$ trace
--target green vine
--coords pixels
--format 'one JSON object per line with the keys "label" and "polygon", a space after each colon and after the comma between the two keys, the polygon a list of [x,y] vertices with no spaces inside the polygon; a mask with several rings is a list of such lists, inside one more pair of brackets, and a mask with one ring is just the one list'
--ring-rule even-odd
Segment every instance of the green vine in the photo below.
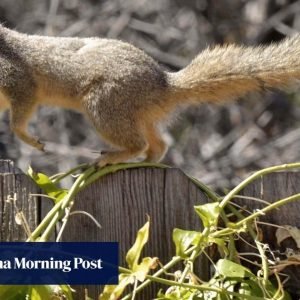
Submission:
{"label": "green vine", "polygon": [[[106,286],[99,299],[104,300],[122,299],[123,300],[134,299],[140,291],[153,282],[158,282],[167,287],[166,291],[159,291],[156,299],[205,299],[251,299],[256,300],[261,299],[289,299],[288,293],[284,292],[280,278],[275,274],[276,280],[275,284],[269,279],[270,271],[269,264],[264,245],[259,241],[253,225],[259,217],[290,202],[300,200],[300,194],[290,196],[267,205],[263,209],[256,211],[245,217],[242,212],[231,205],[231,201],[237,196],[239,192],[256,179],[273,172],[295,169],[300,169],[300,163],[293,163],[268,168],[258,171],[246,179],[222,198],[206,186],[193,178],[189,177],[209,198],[211,202],[195,207],[195,211],[203,223],[203,228],[202,232],[174,229],[173,238],[176,248],[176,255],[166,264],[158,269],[154,274],[150,275],[150,270],[159,265],[156,258],[147,257],[140,259],[141,252],[147,241],[150,224],[149,220],[140,230],[136,241],[125,257],[129,268],[119,267],[120,277],[118,286]],[[43,174],[35,173],[30,168],[28,173],[35,181],[54,202],[54,206],[33,232],[29,236],[27,241],[47,241],[53,235],[56,225],[61,219],[66,217],[72,206],[75,196],[89,185],[102,177],[115,172],[132,168],[143,168],[147,167],[168,168],[166,165],[146,163],[134,163],[109,166],[98,170],[93,166],[81,165],[65,173],[48,177]],[[256,275],[238,263],[238,254],[235,247],[235,237],[241,232],[247,232],[251,237],[261,258],[261,266],[259,271]],[[217,245],[221,254],[220,259],[214,264],[215,270],[211,279],[207,282],[201,282],[193,272],[193,266],[196,258],[206,253],[206,249],[213,244]],[[68,191],[57,187],[61,180],[77,173],[76,181]],[[185,266],[177,278],[174,273],[171,280],[165,278],[168,270],[180,262],[185,262]],[[72,299],[70,287],[64,286],[60,288],[67,299]],[[126,286],[133,284],[133,291],[124,296],[123,294]],[[228,211],[238,219],[234,223],[230,221],[227,215]],[[219,219],[222,219],[225,225],[222,229],[218,226]]]}

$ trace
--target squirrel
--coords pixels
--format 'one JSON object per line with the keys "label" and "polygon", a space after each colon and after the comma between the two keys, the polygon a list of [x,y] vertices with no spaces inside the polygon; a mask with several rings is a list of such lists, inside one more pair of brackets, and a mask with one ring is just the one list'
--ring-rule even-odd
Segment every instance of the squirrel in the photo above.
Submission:
{"label": "squirrel", "polygon": [[177,72],[167,72],[153,59],[143,51],[128,43],[113,39],[95,38],[51,37],[20,33],[0,25],[0,109],[10,109],[10,129],[24,142],[40,150],[44,150],[44,144],[26,132],[27,124],[32,114],[39,105],[53,105],[76,110],[86,115],[96,128],[101,137],[117,150],[103,154],[97,161],[98,166],[121,163],[144,155],[147,162],[159,162],[165,154],[167,147],[158,130],[157,125],[166,119],[177,108],[183,105],[193,105],[205,102],[215,103],[242,96],[251,91],[259,91],[271,88],[282,88],[300,78],[300,33],[288,38],[279,43],[266,46],[250,47],[231,45],[210,47],[201,52],[188,66]]}

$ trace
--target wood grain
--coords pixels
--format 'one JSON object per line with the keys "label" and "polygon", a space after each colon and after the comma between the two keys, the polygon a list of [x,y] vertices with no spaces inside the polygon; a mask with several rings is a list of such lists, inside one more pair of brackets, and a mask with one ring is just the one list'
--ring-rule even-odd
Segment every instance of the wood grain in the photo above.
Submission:
{"label": "wood grain", "polygon": [[[76,215],[69,220],[64,236],[66,240],[95,241],[118,241],[120,246],[120,264],[126,267],[125,258],[126,253],[134,243],[138,229],[147,221],[148,214],[151,221],[149,241],[145,248],[144,256],[158,257],[164,265],[176,254],[172,239],[172,232],[174,228],[197,230],[203,228],[192,206],[207,203],[207,198],[184,173],[177,169],[140,168],[122,171],[109,175],[88,187],[78,196],[73,209],[86,211],[92,214],[102,225],[102,229],[98,229],[88,217]],[[208,265],[206,259],[199,262],[199,276],[206,279],[208,275]],[[136,299],[153,299],[158,291],[158,285],[153,289],[149,289]],[[100,287],[88,286],[89,294],[94,297],[100,293]],[[82,294],[82,286],[77,292]]]}
{"label": "wood grain", "polygon": [[32,230],[37,226],[39,217],[39,206],[37,197],[31,196],[32,193],[39,193],[40,191],[33,181],[20,170],[14,166],[13,162],[9,160],[0,160],[0,223],[1,227],[0,236],[0,241],[24,241],[27,237],[22,226],[16,224],[15,219],[17,212],[22,212],[31,230]]}

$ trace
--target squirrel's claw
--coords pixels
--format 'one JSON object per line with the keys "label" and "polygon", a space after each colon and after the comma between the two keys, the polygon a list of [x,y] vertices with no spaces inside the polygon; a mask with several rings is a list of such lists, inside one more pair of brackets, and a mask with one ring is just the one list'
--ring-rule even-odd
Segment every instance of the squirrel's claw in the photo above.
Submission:
{"label": "squirrel's claw", "polygon": [[37,139],[36,141],[35,148],[42,152],[46,152],[45,149],[45,144],[41,142],[39,142],[41,141]]}

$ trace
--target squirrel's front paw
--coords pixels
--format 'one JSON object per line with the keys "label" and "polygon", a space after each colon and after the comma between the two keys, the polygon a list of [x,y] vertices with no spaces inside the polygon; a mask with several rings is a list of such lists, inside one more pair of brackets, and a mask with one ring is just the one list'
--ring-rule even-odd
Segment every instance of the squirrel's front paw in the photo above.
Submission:
{"label": "squirrel's front paw", "polygon": [[139,153],[132,152],[132,151],[125,150],[123,151],[105,152],[105,154],[102,154],[94,163],[99,169],[108,165],[112,165],[116,164],[123,163],[131,159],[133,159],[137,157]]}
{"label": "squirrel's front paw", "polygon": [[99,157],[92,163],[92,166],[94,166],[98,168],[102,168],[108,165],[114,164],[114,163],[111,158],[112,155],[114,155],[114,152],[106,151],[102,151],[99,153],[101,153]]}
{"label": "squirrel's front paw", "polygon": [[40,151],[45,152],[45,144],[41,142],[39,142],[41,141],[37,139],[34,144],[33,146]]}
{"label": "squirrel's front paw", "polygon": [[98,158],[100,159],[96,159],[92,164],[92,166],[94,166],[98,168],[102,168],[110,164],[109,162],[108,162],[104,159]]}

